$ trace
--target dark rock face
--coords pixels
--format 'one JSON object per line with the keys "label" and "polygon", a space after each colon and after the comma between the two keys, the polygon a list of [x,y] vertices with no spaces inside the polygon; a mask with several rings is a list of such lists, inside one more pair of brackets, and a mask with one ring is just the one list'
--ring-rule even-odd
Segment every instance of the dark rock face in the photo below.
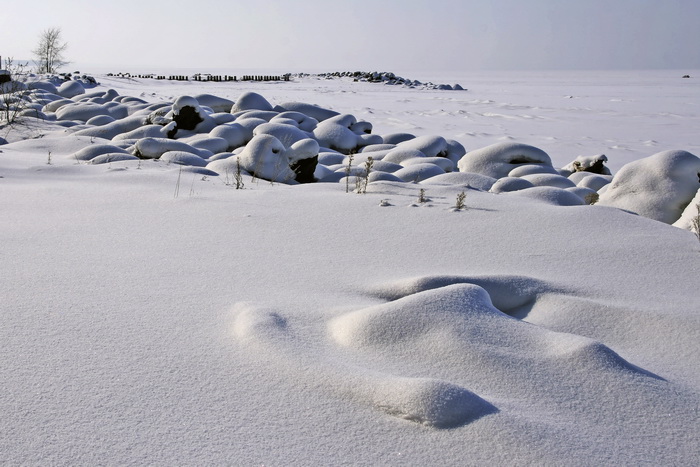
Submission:
{"label": "dark rock face", "polygon": [[314,177],[314,172],[316,168],[318,161],[318,155],[310,158],[298,160],[289,166],[295,173],[295,180],[299,183],[312,183],[316,181]]}
{"label": "dark rock face", "polygon": [[195,108],[190,106],[183,106],[180,110],[178,114],[174,116],[173,120],[176,122],[178,129],[187,130],[194,130],[197,125],[203,121],[203,120]]}
{"label": "dark rock face", "polygon": [[585,170],[592,173],[606,175],[610,174],[609,170],[607,168],[604,164],[606,160],[600,159],[595,162],[595,163]]}

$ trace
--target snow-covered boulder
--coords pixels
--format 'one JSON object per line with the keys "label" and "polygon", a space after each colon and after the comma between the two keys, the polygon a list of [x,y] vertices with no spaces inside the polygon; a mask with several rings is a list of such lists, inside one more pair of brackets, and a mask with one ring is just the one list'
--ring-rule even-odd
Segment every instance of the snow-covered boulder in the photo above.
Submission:
{"label": "snow-covered boulder", "polygon": [[603,154],[598,155],[590,156],[579,156],[573,161],[561,169],[562,175],[568,176],[573,173],[582,171],[605,175],[612,175],[608,167],[604,165],[609,159]]}
{"label": "snow-covered boulder", "polygon": [[235,115],[228,113],[214,113],[210,115],[212,119],[216,125],[220,125],[229,123],[234,122],[236,118]]}
{"label": "snow-covered boulder", "polygon": [[112,117],[116,120],[124,118],[128,115],[128,109],[124,106],[119,104],[110,106],[102,104],[89,102],[77,103],[61,106],[56,112],[56,118],[59,120],[77,120],[85,122],[96,116],[104,115],[108,115]]}
{"label": "snow-covered boulder", "polygon": [[274,110],[279,112],[292,111],[298,112],[308,116],[320,122],[340,114],[338,112],[311,104],[299,102],[286,102],[275,106]]}
{"label": "snow-covered boulder", "polygon": [[268,123],[268,121],[264,119],[255,117],[247,117],[245,118],[239,118],[234,122],[250,132],[251,138],[256,127],[262,124]]}
{"label": "snow-covered boulder", "polygon": [[176,123],[176,132],[170,136],[175,136],[179,130],[201,132],[210,132],[216,125],[208,113],[204,111],[197,100],[190,96],[179,96],[172,105],[172,111],[165,116]]}
{"label": "snow-covered boulder", "polygon": [[209,136],[221,138],[225,139],[228,143],[228,149],[231,150],[245,145],[253,136],[253,131],[237,123],[233,122],[228,124],[219,125],[209,132]]}
{"label": "snow-covered boulder", "polygon": [[121,134],[124,134],[139,128],[145,124],[145,118],[142,116],[131,116],[104,125],[87,128],[77,131],[74,135],[81,136],[86,136],[97,137],[110,140]]}
{"label": "snow-covered boulder", "polygon": [[169,135],[168,127],[164,127],[159,125],[144,125],[127,132],[117,135],[112,138],[113,141],[131,141],[143,138],[165,138]]}
{"label": "snow-covered boulder", "polygon": [[424,153],[417,149],[413,148],[400,148],[398,147],[394,149],[389,151],[382,160],[388,162],[399,164],[406,160],[417,158],[423,158],[427,157]]}
{"label": "snow-covered boulder", "polygon": [[560,175],[558,171],[554,167],[546,165],[540,164],[526,164],[522,165],[519,165],[509,172],[508,177],[523,177],[527,175],[536,174],[549,174]]}
{"label": "snow-covered boulder", "polygon": [[78,161],[89,161],[100,155],[111,153],[115,153],[130,154],[126,150],[117,146],[109,144],[92,144],[81,149],[65,157],[68,159]]}
{"label": "snow-covered boulder", "polygon": [[380,182],[378,181],[397,182],[404,182],[393,174],[394,173],[390,173],[379,171],[375,172],[371,172],[368,177],[369,183]]}
{"label": "snow-covered boulder", "polygon": [[187,143],[194,147],[198,149],[203,149],[209,151],[214,154],[224,152],[229,149],[229,144],[227,140],[221,137],[203,136],[202,135],[186,140]]}
{"label": "snow-covered boulder", "polygon": [[493,193],[504,193],[516,191],[534,187],[534,185],[529,181],[519,177],[504,177],[497,180],[491,187],[489,191]]}
{"label": "snow-covered boulder", "polygon": [[552,163],[550,157],[541,149],[521,143],[504,142],[494,144],[486,147],[468,152],[458,161],[458,167],[460,171],[478,173],[495,178],[501,178],[507,176],[517,166],[529,164],[539,164],[552,167]]}
{"label": "snow-covered boulder", "polygon": [[393,175],[406,182],[413,182],[417,183],[435,176],[441,175],[447,173],[441,168],[435,164],[425,163],[423,164],[414,164],[403,168],[393,173]]}
{"label": "snow-covered boulder", "polygon": [[42,90],[46,91],[52,94],[56,95],[58,94],[58,90],[56,86],[50,82],[41,80],[35,81],[28,81],[27,85],[29,89]]}
{"label": "snow-covered boulder", "polygon": [[215,112],[230,112],[234,104],[234,102],[228,99],[208,94],[199,94],[194,96],[194,97],[200,105],[210,108]]}
{"label": "snow-covered boulder", "polygon": [[[381,142],[381,138],[375,135],[365,134],[367,127],[364,125],[360,125],[354,116],[349,114],[344,114],[332,117],[320,122],[314,130],[313,135],[318,141],[321,146],[330,148],[346,154],[353,152],[361,147]],[[375,136],[377,139],[363,137],[363,135],[370,137]]]}
{"label": "snow-covered boulder", "polygon": [[390,144],[380,143],[382,144],[374,144],[362,147],[359,152],[363,153],[370,152],[382,152],[385,154],[392,150],[396,148],[396,145]]}
{"label": "snow-covered boulder", "polygon": [[374,170],[389,173],[393,173],[403,168],[402,165],[384,161],[385,160],[374,160],[372,167]]}
{"label": "snow-covered boulder", "polygon": [[343,154],[336,152],[319,152],[319,163],[328,166],[339,164],[343,164],[345,157]]}
{"label": "snow-covered boulder", "polygon": [[66,98],[62,98],[52,100],[44,105],[43,110],[45,113],[52,112],[56,112],[60,108],[65,105],[74,104],[72,100]]}
{"label": "snow-covered boulder", "polygon": [[126,154],[119,152],[110,152],[112,153],[101,154],[87,162],[94,165],[101,164],[105,164],[115,162],[127,161],[134,160],[138,160],[137,157],[130,154]]}
{"label": "snow-covered boulder", "polygon": [[209,151],[198,149],[184,142],[163,138],[158,138],[147,137],[138,140],[132,148],[132,154],[143,159],[155,159],[161,157],[165,152],[172,151],[180,151],[195,154],[203,158],[211,157],[211,153]]}
{"label": "snow-covered boulder", "polygon": [[383,140],[386,144],[398,144],[402,142],[410,140],[416,137],[415,135],[408,133],[392,133],[382,136]]}
{"label": "snow-covered boulder", "polygon": [[265,120],[264,121],[269,123],[271,119],[278,116],[280,114],[276,111],[264,110],[259,110],[254,109],[250,110],[245,110],[234,113],[232,113],[236,120],[253,118]]}
{"label": "snow-covered boulder", "polygon": [[487,191],[493,186],[497,179],[478,174],[465,172],[451,172],[448,173],[437,175],[420,182],[421,184],[430,185],[444,185],[461,186],[476,189],[482,191]]}
{"label": "snow-covered boulder", "polygon": [[668,150],[624,165],[615,176],[605,192],[601,194],[599,204],[618,208],[634,212],[642,216],[657,220],[671,225],[679,219],[700,188],[700,158],[686,151],[680,150]]}
{"label": "snow-covered boulder", "polygon": [[231,156],[219,159],[212,160],[207,164],[206,168],[217,173],[218,174],[230,179],[233,176],[238,172],[240,167],[241,173],[250,174],[240,166],[240,161],[237,155],[231,155]]}
{"label": "snow-covered boulder", "polygon": [[272,105],[261,95],[253,92],[245,92],[236,100],[230,111],[231,113],[235,113],[246,110],[257,110],[272,111],[273,109]]}
{"label": "snow-covered boulder", "polygon": [[532,173],[534,174],[525,175],[520,177],[530,182],[535,186],[551,186],[566,189],[576,187],[575,183],[563,176],[557,174],[543,173]]}
{"label": "snow-covered boulder", "polygon": [[164,162],[177,164],[182,165],[199,167],[203,167],[207,166],[207,162],[204,159],[197,155],[189,152],[181,151],[167,151],[160,156],[159,160]]}
{"label": "snow-covered boulder", "polygon": [[431,163],[436,165],[443,169],[446,172],[453,172],[455,169],[455,164],[451,160],[444,157],[417,157],[415,158],[407,159],[402,161],[400,165],[407,167],[411,165],[419,164],[424,163]]}
{"label": "snow-covered boulder", "polygon": [[283,143],[285,147],[289,147],[293,144],[304,139],[309,139],[312,135],[309,133],[304,131],[293,125],[280,123],[273,123],[272,121],[269,123],[265,123],[257,126],[253,132],[254,135],[267,134],[274,136]]}
{"label": "snow-covered boulder", "polygon": [[240,164],[243,169],[259,178],[271,181],[285,183],[293,183],[295,180],[295,173],[290,167],[290,161],[286,153],[286,148],[278,139],[271,135],[265,134],[255,135],[245,147],[238,157]]}
{"label": "snow-covered boulder", "polygon": [[85,89],[80,81],[66,81],[57,88],[57,94],[65,98],[69,99],[74,97],[85,93]]}
{"label": "snow-covered boulder", "polygon": [[448,140],[440,136],[427,135],[410,139],[397,144],[397,148],[402,150],[406,149],[417,150],[421,152],[427,157],[442,157],[451,160],[456,165],[461,158],[465,155],[466,151],[464,147],[459,142],[452,140]]}
{"label": "snow-covered boulder", "polygon": [[601,175],[583,171],[579,171],[571,174],[568,178],[580,187],[586,187],[598,191],[612,181],[612,175]]}
{"label": "snow-covered boulder", "polygon": [[308,138],[296,142],[289,147],[286,147],[286,154],[289,160],[290,167],[295,174],[295,180],[300,183],[311,183],[316,181],[315,176],[318,160],[319,144],[313,139]]}
{"label": "snow-covered boulder", "polygon": [[301,131],[312,132],[316,127],[319,121],[314,118],[306,115],[300,112],[290,111],[284,111],[273,117],[270,121],[272,123],[280,123],[283,121],[292,121]]}
{"label": "snow-covered boulder", "polygon": [[17,115],[20,117],[28,117],[35,118],[43,120],[49,120],[48,116],[39,110],[36,109],[30,106],[20,111]]}
{"label": "snow-covered boulder", "polygon": [[109,115],[97,115],[87,120],[86,124],[93,126],[101,126],[116,121],[116,119]]}
{"label": "snow-covered boulder", "polygon": [[530,188],[514,191],[510,194],[521,196],[540,201],[553,205],[560,206],[577,206],[587,204],[579,195],[561,188],[545,186],[536,186]]}
{"label": "snow-covered boulder", "polygon": [[599,195],[596,191],[589,188],[574,186],[576,187],[565,188],[565,190],[575,194],[585,201],[586,204],[595,204],[599,199]]}

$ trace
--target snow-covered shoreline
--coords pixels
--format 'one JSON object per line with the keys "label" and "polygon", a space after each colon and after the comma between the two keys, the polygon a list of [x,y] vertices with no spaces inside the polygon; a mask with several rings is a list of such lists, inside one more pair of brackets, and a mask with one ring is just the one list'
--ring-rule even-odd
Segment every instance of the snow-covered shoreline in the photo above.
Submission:
{"label": "snow-covered shoreline", "polygon": [[[103,141],[65,129],[38,120],[0,146],[0,187],[3,211],[0,346],[4,354],[0,453],[11,464],[173,464],[372,465],[557,464],[697,464],[700,312],[699,303],[700,244],[692,233],[612,207],[564,204],[544,198],[491,193],[455,185],[376,180],[363,195],[347,193],[344,183],[285,184],[244,176],[245,189],[237,190],[224,178],[152,158],[89,165],[72,157],[82,149]],[[206,93],[235,102],[247,90],[263,95],[270,103],[306,102],[373,123],[373,135],[406,132],[455,139],[468,151],[510,141],[543,148],[558,168],[580,155],[607,154],[612,171],[666,149],[682,149],[698,155],[696,90],[691,80],[605,82],[517,84],[517,79],[490,84],[461,81],[470,91],[456,94],[326,80],[249,84],[159,82],[98,77],[100,91],[171,105],[179,97]],[[455,197],[465,191],[466,209],[454,211]]]}

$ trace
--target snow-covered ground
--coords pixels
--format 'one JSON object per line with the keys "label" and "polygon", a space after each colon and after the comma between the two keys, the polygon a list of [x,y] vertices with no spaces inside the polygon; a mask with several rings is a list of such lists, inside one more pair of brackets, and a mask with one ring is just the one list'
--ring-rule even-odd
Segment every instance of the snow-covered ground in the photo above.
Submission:
{"label": "snow-covered ground", "polygon": [[[365,194],[346,193],[346,181],[292,185],[243,176],[244,189],[235,189],[230,175],[206,175],[194,167],[150,159],[89,164],[75,156],[86,147],[116,142],[76,133],[87,126],[60,127],[56,121],[30,120],[0,134],[10,143],[0,146],[1,259],[0,368],[0,456],[6,464],[311,465],[697,465],[700,460],[700,299],[700,243],[692,232],[616,208],[613,194],[592,206],[576,200],[581,192],[543,187],[497,194],[484,189],[485,174],[446,183],[379,180],[368,185]],[[557,169],[579,157],[605,154],[612,174],[631,172],[615,189],[629,194],[629,179],[645,181],[636,200],[664,199],[664,213],[679,203],[665,195],[691,190],[696,160],[678,151],[661,162],[647,157],[670,149],[700,154],[700,87],[683,72],[627,72],[505,73],[427,76],[400,72],[407,78],[462,85],[468,91],[436,91],[312,77],[277,83],[192,83],[96,76],[101,85],[85,92],[109,91],[172,107],[177,98],[205,93],[237,102],[244,92],[257,92],[270,103],[306,102],[372,123],[372,134],[439,135],[472,151],[497,143],[523,143],[543,150]],[[464,192],[466,209],[453,209],[460,194]]]}

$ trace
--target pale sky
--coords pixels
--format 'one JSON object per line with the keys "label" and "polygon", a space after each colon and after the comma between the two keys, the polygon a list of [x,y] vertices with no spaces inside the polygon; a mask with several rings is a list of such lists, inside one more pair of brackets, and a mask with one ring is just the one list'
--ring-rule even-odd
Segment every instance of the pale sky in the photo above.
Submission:
{"label": "pale sky", "polygon": [[29,59],[43,29],[59,26],[68,45],[65,56],[73,64],[115,67],[128,72],[130,67],[285,69],[291,72],[351,70],[378,71],[422,70],[455,71],[502,69],[648,69],[653,68],[700,69],[700,0],[268,0],[35,0],[14,2],[0,14],[0,56]]}

